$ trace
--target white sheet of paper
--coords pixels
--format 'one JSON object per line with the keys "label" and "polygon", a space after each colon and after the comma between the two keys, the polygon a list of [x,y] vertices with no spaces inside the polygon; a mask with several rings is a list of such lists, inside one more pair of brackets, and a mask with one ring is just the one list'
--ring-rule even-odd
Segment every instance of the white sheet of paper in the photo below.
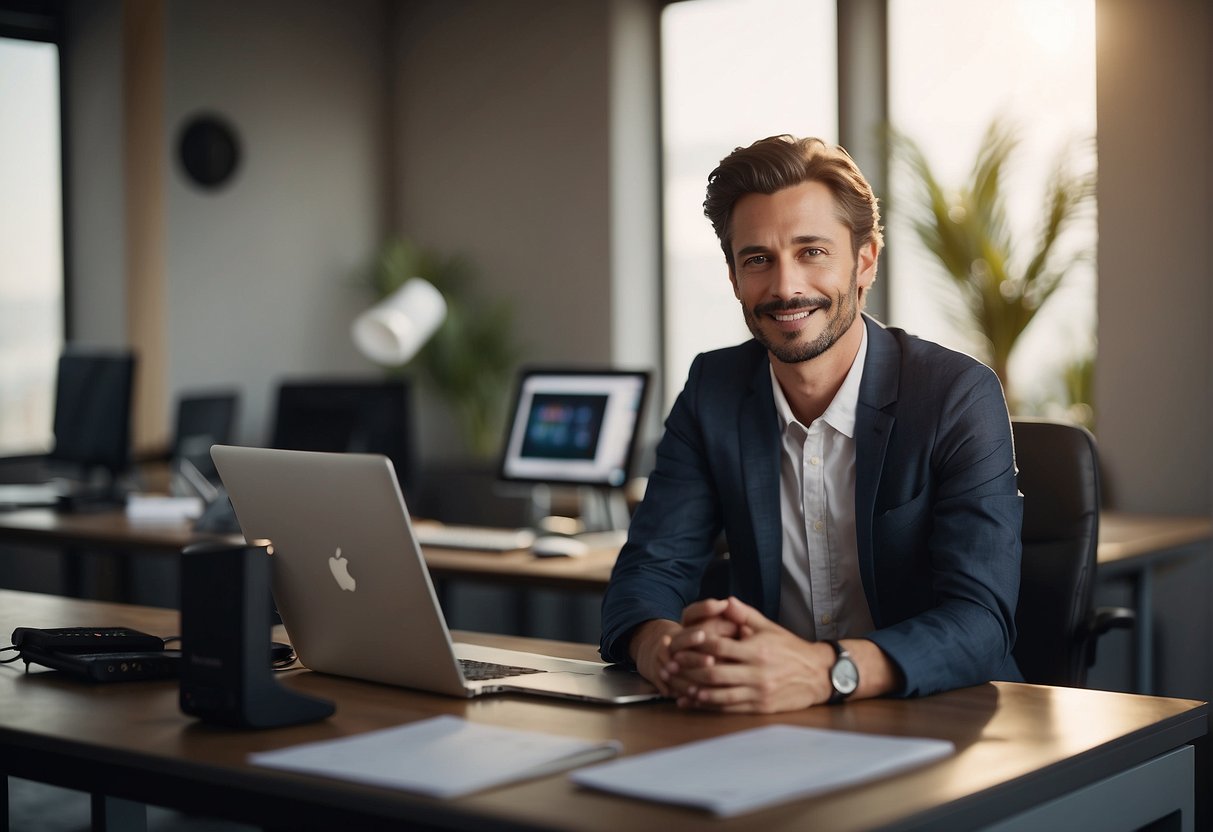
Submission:
{"label": "white sheet of paper", "polygon": [[707,809],[720,817],[735,815],[794,799],[803,798],[882,777],[945,757],[956,751],[952,743],[942,740],[885,736],[780,725],[772,725],[625,758],[573,772],[569,777],[580,785],[634,797]]}
{"label": "white sheet of paper", "polygon": [[200,516],[204,508],[203,500],[197,497],[178,497],[161,495],[133,493],[127,496],[126,515],[129,520],[135,523],[182,523]]}
{"label": "white sheet of paper", "polygon": [[600,742],[474,723],[452,716],[441,716],[388,729],[249,755],[249,761],[254,764],[416,792],[446,799],[514,781],[537,777],[610,757],[619,752],[620,744],[613,740]]}

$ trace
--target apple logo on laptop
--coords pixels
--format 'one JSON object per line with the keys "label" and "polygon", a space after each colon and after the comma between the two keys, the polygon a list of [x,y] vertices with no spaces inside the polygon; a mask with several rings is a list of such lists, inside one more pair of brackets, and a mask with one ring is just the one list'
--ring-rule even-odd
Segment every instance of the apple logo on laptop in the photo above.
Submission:
{"label": "apple logo on laptop", "polygon": [[356,585],[356,581],[354,577],[349,574],[348,567],[349,560],[342,557],[341,547],[337,547],[335,555],[329,558],[329,565],[332,573],[337,583],[342,590],[351,591],[355,591]]}

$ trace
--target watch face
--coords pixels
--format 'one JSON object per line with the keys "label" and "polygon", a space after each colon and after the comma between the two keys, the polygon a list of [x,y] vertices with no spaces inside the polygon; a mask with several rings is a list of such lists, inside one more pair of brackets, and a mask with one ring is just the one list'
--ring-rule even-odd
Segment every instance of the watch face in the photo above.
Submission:
{"label": "watch face", "polygon": [[837,660],[831,669],[831,679],[833,687],[840,695],[847,696],[854,692],[858,685],[858,674],[857,667],[851,659],[843,657]]}

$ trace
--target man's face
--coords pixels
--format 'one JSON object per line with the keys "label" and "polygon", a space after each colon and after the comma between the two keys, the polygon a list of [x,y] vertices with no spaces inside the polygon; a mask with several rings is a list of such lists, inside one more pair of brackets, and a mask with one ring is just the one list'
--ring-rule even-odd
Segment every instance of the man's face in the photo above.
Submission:
{"label": "man's face", "polygon": [[810,360],[827,351],[857,321],[859,289],[870,286],[876,270],[876,243],[861,246],[858,259],[852,254],[851,232],[838,218],[834,198],[826,186],[817,182],[807,182],[769,194],[747,194],[736,202],[732,216],[733,265],[729,274],[751,333],[782,363],[795,363]]}

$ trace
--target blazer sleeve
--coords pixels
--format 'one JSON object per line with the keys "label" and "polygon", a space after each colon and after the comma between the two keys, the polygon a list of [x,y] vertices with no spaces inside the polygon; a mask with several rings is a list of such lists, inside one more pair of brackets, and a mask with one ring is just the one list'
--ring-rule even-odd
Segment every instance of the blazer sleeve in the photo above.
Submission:
{"label": "blazer sleeve", "polygon": [[704,571],[713,556],[713,544],[722,527],[718,498],[707,457],[700,411],[704,361],[702,354],[693,361],[685,388],[678,397],[666,421],[665,432],[657,448],[655,468],[649,477],[644,498],[630,522],[628,540],[620,552],[602,603],[602,634],[600,652],[605,661],[629,663],[628,644],[633,630],[644,621],[661,618],[679,621],[685,606],[696,599]]}
{"label": "blazer sleeve", "polygon": [[[950,381],[945,392],[918,413],[899,414],[896,429],[898,449],[890,448],[883,476],[916,493],[898,495],[906,500],[876,513],[873,522],[873,554],[877,564],[877,596],[881,615],[877,630],[869,636],[903,671],[905,683],[901,695],[914,696],[1001,679],[1019,679],[1011,654],[1015,639],[1014,619],[1020,579],[1022,498],[1018,493],[1010,422],[1001,385],[990,369],[975,363]],[[925,471],[921,481],[897,466]]]}

